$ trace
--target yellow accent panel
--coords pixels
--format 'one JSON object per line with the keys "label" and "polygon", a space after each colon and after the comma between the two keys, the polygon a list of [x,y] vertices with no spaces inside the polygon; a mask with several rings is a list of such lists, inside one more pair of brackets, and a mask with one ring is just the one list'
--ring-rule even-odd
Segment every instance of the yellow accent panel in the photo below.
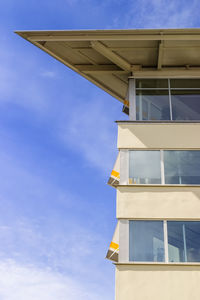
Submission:
{"label": "yellow accent panel", "polygon": [[114,170],[112,170],[111,175],[115,177],[120,178],[120,173]]}
{"label": "yellow accent panel", "polygon": [[112,248],[116,250],[119,248],[119,245],[113,242],[110,243],[110,248]]}
{"label": "yellow accent panel", "polygon": [[129,107],[129,101],[128,100],[124,100],[124,105],[128,107]]}

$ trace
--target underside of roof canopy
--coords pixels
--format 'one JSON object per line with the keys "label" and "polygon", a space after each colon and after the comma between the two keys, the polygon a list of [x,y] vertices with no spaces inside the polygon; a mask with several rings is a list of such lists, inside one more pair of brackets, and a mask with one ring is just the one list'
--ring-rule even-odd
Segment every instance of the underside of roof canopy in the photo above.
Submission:
{"label": "underside of roof canopy", "polygon": [[128,77],[133,76],[138,78],[159,77],[200,77],[200,29],[141,29],[139,30],[91,30],[69,31],[16,31],[16,33],[43,50],[61,62],[101,88],[122,102],[126,99],[128,84]]}

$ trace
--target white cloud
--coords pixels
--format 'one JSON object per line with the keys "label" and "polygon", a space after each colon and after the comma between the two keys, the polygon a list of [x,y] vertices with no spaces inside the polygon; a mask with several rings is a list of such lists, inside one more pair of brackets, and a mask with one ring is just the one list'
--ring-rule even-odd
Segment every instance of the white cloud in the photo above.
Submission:
{"label": "white cloud", "polygon": [[142,0],[138,1],[131,1],[126,5],[127,9],[122,17],[122,15],[115,17],[110,27],[120,28],[119,27],[128,29],[129,28],[178,28],[193,27],[199,19],[199,15],[200,3],[198,0],[193,0],[189,2],[181,0],[171,0],[173,1],[165,0]]}
{"label": "white cloud", "polygon": [[50,269],[46,268],[47,269],[38,268],[32,265],[25,265],[19,264],[12,260],[7,260],[5,261],[0,261],[0,299],[5,300],[34,300],[38,299],[47,300],[67,300],[65,299],[76,300],[80,299],[83,300],[96,300],[105,299],[103,300],[111,299],[108,291],[102,289],[100,294],[100,288],[95,291],[95,286],[91,287],[85,286],[80,282],[78,282],[74,279],[64,275],[54,272]]}
{"label": "white cloud", "polygon": [[[99,96],[94,99],[86,102],[83,98],[78,104],[75,109],[69,111],[63,115],[58,130],[61,139],[67,147],[71,147],[74,151],[78,151],[88,162],[88,166],[98,168],[104,172],[108,172],[111,170],[116,154],[116,145],[117,125],[113,122],[115,114],[117,115],[116,111],[113,104],[113,111],[107,109],[105,100],[99,99]],[[119,109],[117,105],[116,109]]]}
{"label": "white cloud", "polygon": [[[62,70],[59,80],[57,77],[57,73],[54,69],[45,71],[44,67],[39,67],[40,61],[33,56],[30,61],[31,52],[16,57],[10,44],[8,43],[5,48],[1,48],[0,53],[1,72],[0,73],[0,83],[1,103],[14,103],[28,110],[33,113],[34,120],[40,119],[48,125],[53,126],[54,137],[59,139],[64,145],[80,153],[85,160],[86,165],[93,167],[105,172],[109,172],[111,170],[115,157],[117,127],[113,122],[121,109],[121,105],[117,105],[115,100],[113,100],[113,110],[110,110],[110,103],[108,106],[106,102],[110,100],[110,96],[104,96],[100,97],[98,92],[92,95],[90,94],[82,96],[77,90],[77,94],[73,94],[74,90],[67,87],[76,85],[80,78],[77,79],[72,82],[73,78],[68,77],[68,86],[63,90],[52,95],[53,88],[47,86],[50,84],[44,80],[54,78],[53,84],[55,85],[55,80],[65,83],[67,80],[62,78]],[[66,92],[66,96],[62,95]],[[43,81],[41,84],[41,77]]]}
{"label": "white cloud", "polygon": [[[0,93],[1,97],[0,99],[0,103],[13,103],[32,111],[38,114],[48,111],[48,102],[46,99],[46,95],[43,88],[37,75],[37,67],[39,67],[39,61],[36,61],[36,58],[25,52],[22,53],[19,51],[23,49],[18,49],[19,53],[17,55],[15,49],[11,43],[5,40],[0,50]],[[34,69],[35,74],[36,75],[32,74]]]}
{"label": "white cloud", "polygon": [[[27,167],[22,160],[16,160],[14,147],[13,154],[3,152],[1,147],[0,156],[1,169],[0,176],[0,209],[1,213],[0,228],[0,259],[6,259],[11,258],[22,264],[31,262],[35,267],[40,268],[46,265],[55,271],[64,272],[70,276],[71,273],[76,274],[76,280],[89,285],[89,289],[94,284],[98,284],[98,279],[103,287],[109,290],[108,278],[110,278],[111,268],[108,269],[105,277],[105,272],[107,265],[104,258],[107,248],[109,229],[105,230],[105,225],[102,223],[103,232],[96,228],[96,224],[105,218],[97,215],[90,209],[91,205],[77,195],[75,190],[73,195],[66,189],[62,190],[52,181],[42,175],[37,173],[34,168]],[[89,218],[92,228],[85,220]],[[113,292],[111,286],[109,292]]]}
{"label": "white cloud", "polygon": [[46,70],[43,71],[39,74],[43,77],[50,78],[54,78],[58,75],[53,71],[46,71],[48,70],[44,71]]}

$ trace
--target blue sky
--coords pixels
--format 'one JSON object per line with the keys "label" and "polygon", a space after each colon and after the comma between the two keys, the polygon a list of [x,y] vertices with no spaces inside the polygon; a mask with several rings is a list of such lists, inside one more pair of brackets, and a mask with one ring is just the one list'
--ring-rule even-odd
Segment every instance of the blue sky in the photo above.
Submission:
{"label": "blue sky", "polygon": [[129,1],[121,0],[116,1],[76,0],[38,1],[9,0],[1,1],[0,18],[1,43],[0,54],[0,216],[0,300],[31,300],[35,299],[50,300],[87,300],[114,299],[114,265],[104,259],[116,223],[115,216],[115,190],[105,184],[116,157],[117,127],[114,120],[127,118],[121,112],[121,104],[116,100],[40,50],[13,33],[14,30],[77,29],[158,28],[179,28],[200,26],[199,21],[200,2],[195,0],[190,1],[142,0]]}

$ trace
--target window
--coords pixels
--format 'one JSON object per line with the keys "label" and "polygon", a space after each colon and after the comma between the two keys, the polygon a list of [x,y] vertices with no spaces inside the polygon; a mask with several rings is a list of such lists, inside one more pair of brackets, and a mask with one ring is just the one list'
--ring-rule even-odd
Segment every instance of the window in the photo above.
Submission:
{"label": "window", "polygon": [[148,220],[144,221],[134,220],[129,220],[129,261],[140,262],[172,262],[200,262],[200,221],[152,221]]}
{"label": "window", "polygon": [[129,153],[129,184],[177,184],[200,185],[200,151],[198,150],[157,150],[130,150]]}
{"label": "window", "polygon": [[136,119],[139,120],[200,120],[200,79],[136,79]]}
{"label": "window", "polygon": [[130,151],[129,154],[129,183],[138,184],[160,184],[161,182],[160,160],[160,151]]}
{"label": "window", "polygon": [[164,155],[165,177],[165,183],[168,184],[200,184],[200,151],[187,151],[181,150],[183,151],[164,151]]}
{"label": "window", "polygon": [[168,244],[169,258],[169,262],[200,262],[200,222],[179,222],[169,221],[168,224]]}
{"label": "window", "polygon": [[145,262],[157,261],[164,262],[164,242],[163,225],[163,221],[130,221],[129,226],[129,255],[130,253],[129,260],[132,261],[147,261]]}

